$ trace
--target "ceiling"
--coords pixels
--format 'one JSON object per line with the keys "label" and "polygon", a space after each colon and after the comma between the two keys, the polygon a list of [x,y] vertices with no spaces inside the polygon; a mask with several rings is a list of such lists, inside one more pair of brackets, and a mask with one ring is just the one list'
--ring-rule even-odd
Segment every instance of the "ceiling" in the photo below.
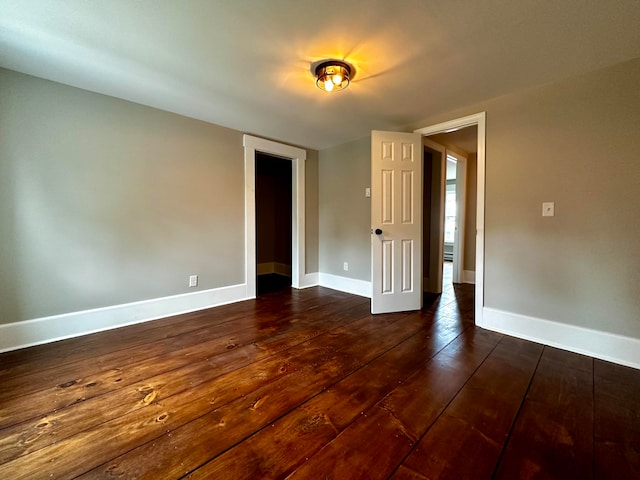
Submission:
{"label": "ceiling", "polygon": [[477,153],[477,126],[472,126],[446,133],[441,133],[433,135],[429,135],[429,139],[430,139],[445,146],[454,146],[468,154],[473,153]]}
{"label": "ceiling", "polygon": [[[320,149],[368,135],[371,129],[397,130],[428,117],[480,101],[640,57],[640,1],[476,0],[208,0],[0,0],[0,66],[296,145]],[[309,64],[324,58],[345,59],[356,67],[356,76],[347,90],[330,94],[316,88]]]}

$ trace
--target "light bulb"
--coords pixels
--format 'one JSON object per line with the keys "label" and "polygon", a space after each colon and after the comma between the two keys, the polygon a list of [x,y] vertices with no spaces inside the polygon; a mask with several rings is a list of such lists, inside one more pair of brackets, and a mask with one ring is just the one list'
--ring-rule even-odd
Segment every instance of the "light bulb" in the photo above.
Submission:
{"label": "light bulb", "polygon": [[328,60],[318,65],[315,69],[316,85],[323,90],[329,92],[342,90],[348,86],[352,72],[352,67],[348,64],[344,62],[336,60]]}
{"label": "light bulb", "polygon": [[324,87],[326,91],[331,92],[334,88],[334,83],[331,79],[330,77],[324,81]]}

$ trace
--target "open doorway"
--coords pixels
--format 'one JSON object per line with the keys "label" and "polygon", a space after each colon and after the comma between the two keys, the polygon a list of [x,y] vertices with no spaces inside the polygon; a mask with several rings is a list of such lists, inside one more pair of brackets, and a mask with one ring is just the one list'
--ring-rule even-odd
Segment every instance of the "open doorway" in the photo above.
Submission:
{"label": "open doorway", "polygon": [[468,127],[445,133],[430,135],[428,139],[444,146],[447,167],[445,177],[443,233],[443,260],[447,269],[451,269],[451,282],[456,283],[475,283],[476,220],[477,204],[477,178],[478,128],[476,124]]}
{"label": "open doorway", "polygon": [[475,221],[471,228],[467,230],[468,234],[475,237],[475,248],[473,249],[475,269],[472,278],[467,279],[474,282],[474,319],[476,325],[483,326],[484,290],[484,223],[485,211],[484,207],[485,195],[485,183],[486,143],[485,139],[486,131],[486,112],[481,112],[472,115],[421,128],[413,131],[423,136],[454,132],[473,126],[477,128],[475,139],[476,144],[475,167],[475,178],[468,177],[469,193],[468,198],[476,198],[475,211],[469,212],[468,221]]}
{"label": "open doorway", "polygon": [[[372,207],[371,211],[372,237],[372,271],[371,312],[375,314],[421,309],[423,297],[421,289],[413,288],[421,283],[419,273],[426,274],[428,270],[421,264],[427,248],[415,249],[415,243],[425,238],[423,230],[427,216],[420,212],[420,217],[412,214],[414,206],[421,206],[426,197],[423,184],[412,181],[415,172],[423,173],[415,167],[415,152],[422,152],[426,136],[457,131],[472,126],[476,126],[477,161],[476,192],[473,196],[476,200],[475,223],[468,233],[475,236],[475,286],[470,288],[475,302],[472,314],[477,325],[483,326],[484,288],[484,204],[486,112],[474,114],[414,130],[413,134],[394,132],[372,131],[372,151],[371,160],[372,182]],[[398,173],[402,181],[399,188],[390,188],[394,174],[401,164],[409,170]],[[394,221],[394,216],[389,214],[394,204],[401,205],[404,209],[402,215],[396,215],[404,221]],[[385,231],[384,226],[395,226],[401,223],[408,226],[399,234],[392,229]],[[395,241],[402,241],[402,248],[392,249]],[[442,264],[442,255],[433,256]],[[434,276],[442,278],[442,269]],[[401,162],[392,162],[396,156]],[[433,238],[435,233],[431,232],[428,237]],[[441,175],[443,185],[445,176]]]}
{"label": "open doorway", "polygon": [[292,282],[292,169],[291,160],[257,152],[255,156],[256,251],[256,279],[257,295],[259,295],[291,287]]}
{"label": "open doorway", "polygon": [[245,134],[243,135],[244,159],[245,211],[245,272],[244,285],[246,289],[246,298],[252,298],[256,297],[256,219],[255,176],[256,154],[265,153],[291,162],[292,174],[292,200],[291,255],[291,287],[296,288],[302,288],[308,284],[305,269],[305,169],[306,151],[302,149]]}
{"label": "open doorway", "polygon": [[477,190],[475,184],[477,180],[477,147],[478,127],[474,125],[451,132],[435,134],[423,138],[424,152],[423,223],[424,295],[424,305],[429,306],[440,297],[445,300],[456,296],[455,286],[464,283],[474,283],[476,242],[475,233]]}
{"label": "open doorway", "polygon": [[460,232],[458,223],[464,214],[464,205],[460,208],[457,201],[460,199],[461,187],[457,173],[458,160],[452,155],[448,151],[446,156],[445,183],[444,222],[443,269],[443,292],[453,287],[453,283],[459,283],[459,277],[454,278],[454,269],[457,273],[460,260],[458,253],[460,249],[459,243],[461,240]]}
{"label": "open doorway", "polygon": [[444,245],[443,258],[445,263],[454,263],[454,248],[460,240],[456,234],[458,230],[457,222],[463,211],[458,208],[456,199],[460,197],[460,187],[457,180],[457,159],[453,156],[447,153],[446,162],[444,220]]}

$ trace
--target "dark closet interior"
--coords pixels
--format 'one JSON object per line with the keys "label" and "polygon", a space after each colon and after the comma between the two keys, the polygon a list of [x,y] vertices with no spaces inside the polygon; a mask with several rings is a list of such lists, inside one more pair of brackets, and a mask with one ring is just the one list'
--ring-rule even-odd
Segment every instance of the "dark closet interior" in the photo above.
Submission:
{"label": "dark closet interior", "polygon": [[258,295],[272,291],[290,287],[291,283],[292,247],[292,163],[289,159],[285,159],[261,153],[256,153],[256,249],[257,291]]}

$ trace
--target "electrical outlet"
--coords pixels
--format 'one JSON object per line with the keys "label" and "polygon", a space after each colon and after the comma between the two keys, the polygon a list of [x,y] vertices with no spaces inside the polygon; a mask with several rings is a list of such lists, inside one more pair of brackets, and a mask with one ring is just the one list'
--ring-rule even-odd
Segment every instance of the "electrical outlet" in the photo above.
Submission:
{"label": "electrical outlet", "polygon": [[555,206],[554,202],[543,202],[542,207],[542,216],[546,216],[553,217],[555,212]]}
{"label": "electrical outlet", "polygon": [[343,269],[344,271],[348,271],[349,270],[349,266],[348,262],[344,262],[343,265]]}
{"label": "electrical outlet", "polygon": [[196,287],[198,284],[198,275],[191,275],[189,278],[189,287]]}

